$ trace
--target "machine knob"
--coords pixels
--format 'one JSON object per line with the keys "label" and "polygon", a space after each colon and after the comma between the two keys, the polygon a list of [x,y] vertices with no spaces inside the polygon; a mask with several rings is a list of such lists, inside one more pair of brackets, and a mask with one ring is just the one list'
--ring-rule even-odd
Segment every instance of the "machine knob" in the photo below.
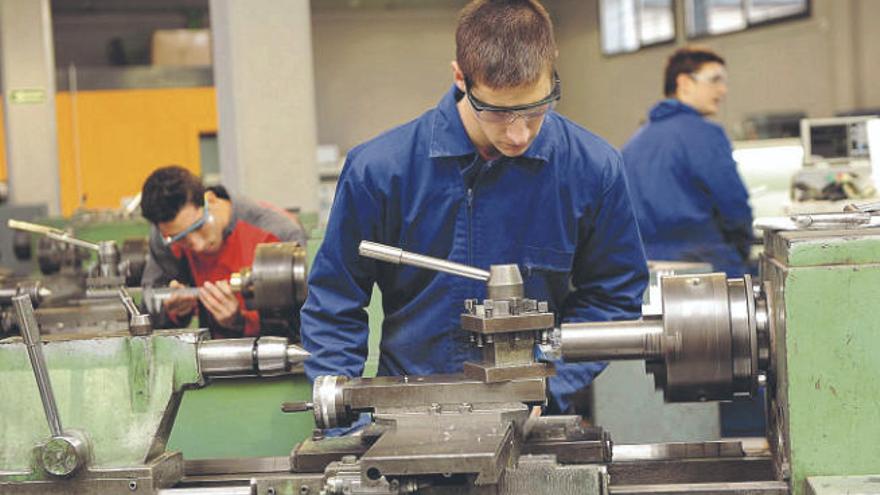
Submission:
{"label": "machine knob", "polygon": [[49,474],[60,477],[68,477],[72,475],[82,467],[84,463],[86,447],[84,442],[80,439],[70,435],[64,435],[51,438],[43,447],[40,456],[43,467]]}

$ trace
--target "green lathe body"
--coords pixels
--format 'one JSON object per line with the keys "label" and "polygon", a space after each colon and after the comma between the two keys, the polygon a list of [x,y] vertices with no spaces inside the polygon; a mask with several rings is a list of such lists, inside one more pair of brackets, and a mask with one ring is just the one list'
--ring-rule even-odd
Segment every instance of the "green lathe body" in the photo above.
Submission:
{"label": "green lathe body", "polygon": [[[91,450],[90,468],[105,469],[141,466],[165,452],[166,442],[177,411],[184,388],[202,384],[197,357],[197,342],[205,335],[201,330],[157,331],[150,336],[136,337],[125,334],[102,337],[45,337],[43,347],[46,361],[64,430],[77,430],[85,435]],[[4,420],[0,426],[0,481],[46,479],[47,475],[35,467],[34,448],[49,438],[50,433],[24,342],[18,337],[0,341],[0,415]]]}
{"label": "green lathe body", "polygon": [[775,325],[773,347],[775,371],[770,385],[776,398],[771,403],[771,445],[777,449],[777,465],[782,475],[789,475],[794,495],[806,494],[806,478],[814,476],[880,474],[880,322],[880,305],[874,301],[880,290],[880,228],[844,231],[798,231],[767,234],[762,276],[772,287],[772,319]]}

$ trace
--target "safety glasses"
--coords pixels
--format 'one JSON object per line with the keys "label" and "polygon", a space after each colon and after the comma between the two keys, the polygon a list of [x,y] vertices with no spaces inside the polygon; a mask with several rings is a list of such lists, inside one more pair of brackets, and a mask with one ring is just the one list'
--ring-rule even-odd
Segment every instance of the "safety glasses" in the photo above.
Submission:
{"label": "safety glasses", "polygon": [[708,73],[690,73],[689,76],[694,80],[699,82],[703,82],[708,84],[713,85],[727,84],[727,76],[726,72],[720,71],[722,72]]}
{"label": "safety glasses", "polygon": [[163,237],[163,243],[165,246],[169,246],[185,238],[190,234],[202,228],[207,223],[213,220],[213,217],[209,211],[207,198],[205,198],[203,209],[203,213],[200,218],[181,231],[173,235]]}
{"label": "safety glasses", "polygon": [[550,94],[537,102],[521,105],[506,107],[492,105],[482,102],[471,93],[471,82],[469,78],[465,77],[466,96],[478,119],[491,124],[512,124],[518,117],[526,121],[533,121],[543,118],[549,111],[553,109],[561,97],[561,84],[558,74],[554,71],[553,75],[554,85]]}

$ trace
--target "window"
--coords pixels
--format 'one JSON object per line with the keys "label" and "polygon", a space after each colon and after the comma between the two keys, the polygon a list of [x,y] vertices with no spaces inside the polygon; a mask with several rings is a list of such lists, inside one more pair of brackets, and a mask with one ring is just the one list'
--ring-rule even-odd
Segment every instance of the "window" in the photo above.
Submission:
{"label": "window", "polygon": [[809,15],[809,5],[808,0],[685,0],[685,11],[687,34],[689,38],[720,34],[743,30],[749,27],[778,20]]}
{"label": "window", "polygon": [[673,5],[673,0],[600,0],[600,21],[602,54],[610,55],[635,51],[643,47],[675,40],[675,25]]}

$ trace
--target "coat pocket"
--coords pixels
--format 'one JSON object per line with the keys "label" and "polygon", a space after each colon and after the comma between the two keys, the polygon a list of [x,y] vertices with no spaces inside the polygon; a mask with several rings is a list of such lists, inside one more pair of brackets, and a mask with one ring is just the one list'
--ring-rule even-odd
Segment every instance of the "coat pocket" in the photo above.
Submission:
{"label": "coat pocket", "polygon": [[564,251],[543,247],[525,246],[523,256],[523,267],[528,276],[533,271],[563,272],[567,273],[571,271],[573,263],[574,251]]}

